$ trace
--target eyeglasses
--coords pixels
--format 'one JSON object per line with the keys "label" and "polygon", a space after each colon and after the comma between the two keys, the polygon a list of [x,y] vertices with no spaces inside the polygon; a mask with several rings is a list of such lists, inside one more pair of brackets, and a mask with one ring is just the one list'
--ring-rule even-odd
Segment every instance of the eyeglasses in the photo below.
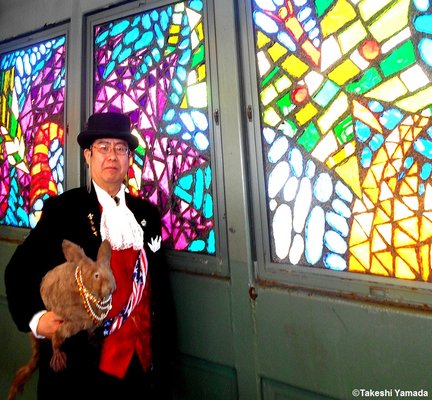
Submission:
{"label": "eyeglasses", "polygon": [[129,148],[126,144],[118,143],[113,145],[107,142],[100,142],[95,144],[94,144],[90,147],[92,148],[96,148],[98,152],[105,155],[110,153],[113,148],[114,148],[115,153],[119,155],[125,155],[129,153]]}

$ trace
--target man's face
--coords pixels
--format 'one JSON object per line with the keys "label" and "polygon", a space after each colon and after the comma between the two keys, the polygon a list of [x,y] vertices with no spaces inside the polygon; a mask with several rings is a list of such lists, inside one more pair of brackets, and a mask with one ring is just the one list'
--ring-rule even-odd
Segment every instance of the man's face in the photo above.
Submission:
{"label": "man's face", "polygon": [[100,187],[109,192],[115,189],[118,190],[127,172],[130,158],[130,154],[127,142],[117,139],[99,139],[94,142],[90,148],[84,150],[84,155],[87,163],[90,167],[91,175],[92,178]]}

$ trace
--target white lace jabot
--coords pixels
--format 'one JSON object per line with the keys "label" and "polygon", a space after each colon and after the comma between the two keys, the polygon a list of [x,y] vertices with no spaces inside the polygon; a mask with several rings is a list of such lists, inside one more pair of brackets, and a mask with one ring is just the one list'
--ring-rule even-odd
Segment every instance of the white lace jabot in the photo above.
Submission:
{"label": "white lace jabot", "polygon": [[140,250],[143,245],[143,231],[132,213],[126,205],[125,200],[125,186],[122,184],[120,191],[116,195],[118,204],[108,193],[101,188],[93,181],[98,200],[102,207],[102,212],[100,229],[102,240],[108,239],[113,249],[120,250],[133,247],[136,250]]}

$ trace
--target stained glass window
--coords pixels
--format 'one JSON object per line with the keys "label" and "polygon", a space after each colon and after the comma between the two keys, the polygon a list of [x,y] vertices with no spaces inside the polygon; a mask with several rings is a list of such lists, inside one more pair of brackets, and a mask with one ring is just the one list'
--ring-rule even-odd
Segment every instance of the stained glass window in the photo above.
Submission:
{"label": "stained glass window", "polygon": [[432,129],[431,125],[432,85],[432,6],[430,0],[252,0],[252,12],[256,57],[266,198],[271,254],[271,261],[280,265],[303,266],[420,281],[431,281],[432,227]]}
{"label": "stained glass window", "polygon": [[211,143],[209,131],[206,55],[202,1],[193,0],[173,4],[96,25],[93,34],[94,61],[93,80],[93,111],[112,111],[125,113],[130,116],[133,126],[133,133],[140,141],[129,171],[128,184],[131,192],[148,199],[160,208],[163,222],[163,239],[170,249],[213,255],[216,251],[212,186],[213,174],[210,157]]}
{"label": "stained glass window", "polygon": [[43,202],[47,197],[64,192],[64,109],[65,89],[66,37],[63,35],[0,54],[0,205],[0,224],[15,227],[31,228],[35,226],[40,216]]}

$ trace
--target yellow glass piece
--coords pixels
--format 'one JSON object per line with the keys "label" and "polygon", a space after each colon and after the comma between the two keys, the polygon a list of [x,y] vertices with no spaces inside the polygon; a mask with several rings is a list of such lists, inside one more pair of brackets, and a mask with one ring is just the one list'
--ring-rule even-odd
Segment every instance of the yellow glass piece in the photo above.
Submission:
{"label": "yellow glass piece", "polygon": [[432,221],[429,219],[432,218],[431,214],[427,219],[424,214],[421,218],[420,223],[420,241],[424,241],[429,240],[432,238]]}
{"label": "yellow glass piece", "polygon": [[381,209],[381,210],[387,214],[387,215],[392,216],[393,212],[393,201],[391,200],[385,200],[380,203]]}
{"label": "yellow glass piece", "polygon": [[432,86],[428,86],[428,87],[420,91],[413,95],[407,97],[396,102],[396,106],[402,109],[413,113],[423,109],[430,105],[431,101],[432,91]]}
{"label": "yellow glass piece", "polygon": [[349,142],[338,152],[329,158],[326,163],[329,168],[331,168],[339,164],[345,160],[355,152],[355,142]]}
{"label": "yellow glass piece", "polygon": [[[369,30],[372,35],[379,43],[392,36],[408,25],[408,13],[411,0],[400,0],[393,3],[393,6],[384,11],[379,17],[375,18],[369,28]],[[377,1],[375,2],[380,4],[382,3]]]}
{"label": "yellow glass piece", "polygon": [[368,21],[368,20],[382,9],[386,7],[389,3],[393,2],[393,0],[364,0],[359,3],[358,7],[361,16],[364,21]]}
{"label": "yellow glass piece", "polygon": [[169,35],[167,42],[171,45],[176,45],[178,42],[178,36],[174,35],[170,36]]}
{"label": "yellow glass piece", "polygon": [[316,66],[318,66],[321,55],[320,51],[314,46],[310,40],[306,40],[306,41],[302,43],[301,47],[306,54],[306,55],[310,57],[310,58]]}
{"label": "yellow glass piece", "polygon": [[404,229],[407,233],[407,235],[412,237],[415,241],[419,241],[419,221],[417,216],[414,216],[414,217],[399,221],[399,226]]}
{"label": "yellow glass piece", "polygon": [[416,212],[419,210],[419,199],[416,194],[415,196],[414,194],[410,196],[403,196],[402,199],[405,204],[412,210]]}
{"label": "yellow glass piece", "polygon": [[291,87],[292,83],[290,79],[285,75],[284,75],[277,79],[276,79],[274,85],[275,83],[276,90],[280,93],[281,93]]}
{"label": "yellow glass piece", "polygon": [[353,246],[363,243],[367,242],[369,239],[369,237],[364,231],[357,221],[354,218],[352,225],[349,241],[350,248]]}
{"label": "yellow glass piece", "polygon": [[350,251],[351,253],[364,268],[364,269],[369,270],[370,268],[370,253],[369,244],[367,241],[366,243],[355,245],[350,247]]}
{"label": "yellow glass piece", "polygon": [[300,125],[303,125],[312,119],[318,112],[318,111],[313,104],[309,103],[307,103],[304,107],[295,114],[295,117]]}
{"label": "yellow glass piece", "polygon": [[270,102],[276,98],[277,98],[278,94],[275,88],[271,83],[270,85],[265,88],[265,89],[261,91],[261,101],[264,106],[268,105]]}
{"label": "yellow glass piece", "polygon": [[326,133],[310,155],[314,158],[324,163],[332,153],[338,150],[338,145],[335,137],[332,131]]}
{"label": "yellow glass piece", "polygon": [[373,160],[374,165],[377,164],[384,164],[389,161],[388,160],[389,158],[387,152],[381,149],[377,152],[379,153],[374,157],[374,162]]}
{"label": "yellow glass piece", "polygon": [[180,31],[180,27],[181,26],[172,24],[171,26],[170,24],[169,33],[172,34],[178,34]]}
{"label": "yellow glass piece", "polygon": [[341,92],[338,96],[328,107],[322,115],[317,122],[320,129],[323,134],[329,131],[329,130],[340,117],[347,111],[349,106],[348,99],[345,93]]}
{"label": "yellow glass piece", "polygon": [[324,38],[336,32],[350,21],[355,19],[357,16],[356,12],[353,7],[348,1],[344,0],[338,0],[331,9],[324,17],[321,21],[321,31]]}
{"label": "yellow glass piece", "polygon": [[394,205],[394,221],[399,221],[406,218],[410,217],[414,215],[413,211],[408,208],[405,204],[400,201],[396,199],[395,198]]}
{"label": "yellow glass piece", "polygon": [[46,145],[41,143],[42,144],[37,144],[34,148],[34,153],[37,154],[42,154],[47,155],[48,153],[48,147]]}
{"label": "yellow glass piece", "polygon": [[386,179],[393,176],[397,175],[398,170],[391,164],[388,164],[385,169],[383,178]]}
{"label": "yellow glass piece", "polygon": [[361,71],[357,65],[350,59],[346,59],[345,61],[340,64],[330,72],[329,71],[328,77],[338,85],[341,86],[345,84],[348,80],[352,79],[358,75]]}
{"label": "yellow glass piece", "polygon": [[292,76],[296,78],[300,78],[309,68],[309,66],[294,55],[290,55],[283,61],[281,65],[284,70]]}
{"label": "yellow glass piece", "polygon": [[387,244],[383,239],[379,233],[375,230],[374,231],[372,235],[371,248],[372,253],[378,252],[387,249]]}
{"label": "yellow glass piece", "polygon": [[269,43],[270,41],[269,37],[261,32],[263,31],[258,31],[256,39],[256,47],[260,49]]}
{"label": "yellow glass piece", "polygon": [[363,231],[369,235],[372,230],[373,223],[374,217],[374,213],[372,212],[366,212],[362,214],[360,214],[355,216],[355,220],[358,221],[359,224]]}
{"label": "yellow glass piece", "polygon": [[413,92],[420,88],[425,86],[430,83],[430,79],[428,77],[423,71],[421,67],[417,64],[412,67],[400,73],[400,77],[402,81],[407,87],[410,92]]}
{"label": "yellow glass piece", "polygon": [[396,278],[412,280],[416,278],[416,277],[409,265],[403,260],[399,257],[395,257],[395,276]]}
{"label": "yellow glass piece", "polygon": [[204,64],[200,64],[202,65],[198,66],[197,71],[198,82],[201,82],[206,79],[206,65]]}
{"label": "yellow glass piece", "polygon": [[377,188],[377,180],[374,174],[369,170],[366,175],[366,176],[362,182],[362,188],[367,189],[373,188]]}
{"label": "yellow glass piece", "polygon": [[56,184],[52,181],[50,180],[48,184],[48,188],[49,192],[57,194],[57,188]]}
{"label": "yellow glass piece", "polygon": [[430,258],[431,246],[429,245],[424,245],[420,247],[420,248],[421,270],[420,271],[422,278],[424,281],[428,281],[430,274],[430,266],[429,268],[430,262]]}
{"label": "yellow glass piece", "polygon": [[388,269],[381,263],[377,257],[373,256],[372,259],[372,261],[370,269],[370,273],[375,274],[373,275],[388,276],[390,275]]}
{"label": "yellow glass piece", "polygon": [[401,247],[414,246],[417,242],[410,236],[406,234],[407,233],[398,228],[394,228],[394,239],[393,241],[395,248]]}
{"label": "yellow glass piece", "polygon": [[357,156],[352,156],[345,162],[335,168],[335,170],[340,177],[353,191],[360,198],[362,193],[361,189],[359,175]]}
{"label": "yellow glass piece", "polygon": [[279,123],[280,123],[281,119],[279,116],[272,107],[270,107],[263,111],[263,121],[267,124],[274,127],[275,126]]}
{"label": "yellow glass piece", "polygon": [[343,54],[347,53],[354,48],[367,36],[367,32],[360,20],[357,21],[350,25],[347,29],[340,33],[338,40]]}
{"label": "yellow glass piece", "polygon": [[373,203],[377,203],[379,196],[380,192],[378,188],[369,188],[367,189],[363,189],[363,193],[369,198],[369,200],[373,202]]}
{"label": "yellow glass piece", "polygon": [[366,269],[355,257],[351,256],[349,258],[349,265],[348,270],[354,272],[364,273],[367,271]]}
{"label": "yellow glass piece", "polygon": [[273,61],[277,61],[278,60],[287,53],[287,49],[283,46],[276,42],[273,46],[269,47],[268,52]]}
{"label": "yellow glass piece", "polygon": [[383,132],[383,129],[380,123],[373,113],[366,107],[362,105],[362,104],[355,100],[353,102],[353,116],[363,122],[374,130],[375,130],[381,133]]}
{"label": "yellow glass piece", "polygon": [[40,163],[33,164],[31,168],[31,173],[32,175],[36,175],[40,173],[41,171],[41,163],[39,162]]}
{"label": "yellow glass piece", "polygon": [[391,102],[403,96],[409,92],[406,87],[400,79],[396,76],[384,82],[378,86],[366,93],[365,94],[366,97],[375,99],[383,101]]}
{"label": "yellow glass piece", "polygon": [[381,237],[385,242],[387,246],[390,246],[392,242],[392,234],[393,230],[392,223],[390,222],[382,224],[376,224],[377,222],[375,218],[374,223],[375,225],[376,223],[375,229],[380,235]]}
{"label": "yellow glass piece", "polygon": [[385,181],[384,181],[382,182],[381,183],[380,190],[379,201],[381,202],[385,200],[391,199],[394,197],[392,192],[389,187]]}
{"label": "yellow glass piece", "polygon": [[409,195],[415,193],[415,191],[413,191],[412,187],[407,184],[406,182],[402,182],[401,186],[400,187],[400,194],[403,195]]}
{"label": "yellow glass piece", "polygon": [[390,251],[385,251],[377,253],[372,257],[376,258],[376,260],[380,262],[380,263],[387,272],[388,273],[384,275],[392,275],[393,271],[393,257]]}
{"label": "yellow glass piece", "polygon": [[200,41],[201,43],[204,39],[204,30],[202,22],[200,23],[199,23],[196,29],[197,34]]}
{"label": "yellow glass piece", "polygon": [[[384,226],[384,224],[386,224],[390,222],[390,220],[389,215],[380,208],[377,208],[376,213],[374,219],[374,224],[377,224],[377,230],[379,226]],[[390,226],[390,232],[391,230],[391,224]]]}

